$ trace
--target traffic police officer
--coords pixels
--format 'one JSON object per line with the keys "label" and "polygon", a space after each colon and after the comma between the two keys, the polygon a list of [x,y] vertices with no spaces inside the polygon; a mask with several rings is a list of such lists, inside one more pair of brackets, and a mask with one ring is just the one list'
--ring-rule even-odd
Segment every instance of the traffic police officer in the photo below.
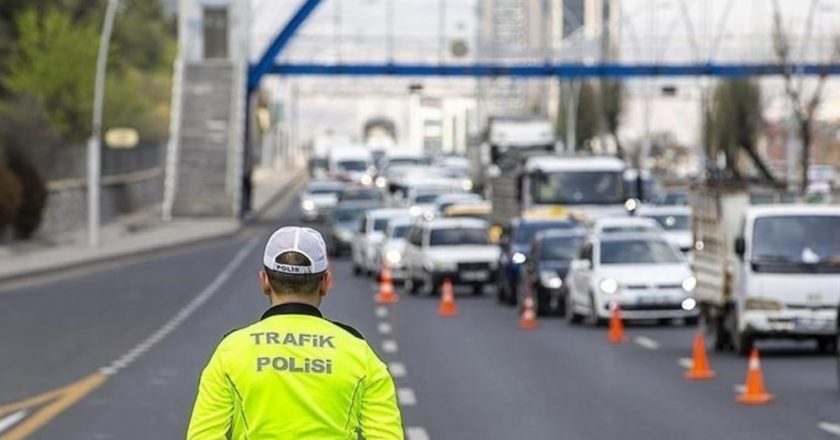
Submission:
{"label": "traffic police officer", "polygon": [[284,227],[275,232],[268,241],[263,258],[264,268],[259,274],[260,284],[272,304],[259,322],[228,334],[220,343],[201,376],[198,393],[187,433],[188,440],[250,439],[403,439],[403,430],[393,382],[385,366],[358,332],[351,327],[324,319],[318,308],[331,282],[331,275],[327,268],[326,246],[320,234],[310,228]]}

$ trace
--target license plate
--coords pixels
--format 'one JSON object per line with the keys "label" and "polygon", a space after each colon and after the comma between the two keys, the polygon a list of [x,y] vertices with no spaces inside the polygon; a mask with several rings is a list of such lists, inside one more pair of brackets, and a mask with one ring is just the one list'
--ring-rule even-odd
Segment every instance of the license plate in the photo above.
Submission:
{"label": "license plate", "polygon": [[643,304],[647,305],[652,304],[663,304],[669,302],[669,298],[665,296],[653,295],[648,296],[641,296],[637,297],[637,304]]}
{"label": "license plate", "polygon": [[811,318],[794,318],[792,321],[796,329],[821,330],[828,329],[833,327],[833,323],[831,320]]}
{"label": "license plate", "polygon": [[466,281],[482,281],[487,279],[489,275],[487,271],[465,271],[460,274],[460,278]]}

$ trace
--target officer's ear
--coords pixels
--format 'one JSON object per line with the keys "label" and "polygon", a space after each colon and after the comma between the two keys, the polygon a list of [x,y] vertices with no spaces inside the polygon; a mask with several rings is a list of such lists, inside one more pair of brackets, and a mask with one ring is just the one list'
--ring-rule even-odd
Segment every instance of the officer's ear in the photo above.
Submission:
{"label": "officer's ear", "polygon": [[325,274],[322,280],[320,289],[319,290],[319,294],[322,298],[326,296],[333,285],[333,278],[331,270],[327,269]]}
{"label": "officer's ear", "polygon": [[270,296],[272,291],[268,276],[264,269],[258,272],[258,277],[260,282],[260,286],[263,292],[266,296]]}

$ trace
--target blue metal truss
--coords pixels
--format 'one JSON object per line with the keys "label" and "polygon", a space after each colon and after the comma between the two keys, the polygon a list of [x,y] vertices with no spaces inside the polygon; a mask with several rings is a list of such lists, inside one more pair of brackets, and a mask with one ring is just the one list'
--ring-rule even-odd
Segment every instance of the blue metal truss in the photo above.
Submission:
{"label": "blue metal truss", "polygon": [[[732,77],[781,75],[784,67],[771,63],[751,64],[706,62],[702,63],[662,64],[643,63],[629,64],[606,63],[600,64],[565,63],[555,64],[522,64],[516,65],[492,64],[443,65],[439,64],[391,63],[322,64],[314,63],[276,63],[277,58],[288,45],[298,30],[322,0],[305,0],[300,7],[273,40],[257,63],[249,67],[248,92],[253,92],[258,86],[263,76],[267,74],[292,75],[405,76],[490,77],[508,76],[513,77],[546,77],[569,78],[606,77],[614,78],[699,76]],[[803,64],[792,66],[792,73],[799,75],[840,75],[840,63],[826,64]]]}
{"label": "blue metal truss", "polygon": [[[488,77],[547,77],[570,78],[605,77],[614,78],[700,76],[728,77],[781,75],[784,69],[778,64],[703,63],[691,64],[583,64],[575,63],[519,65],[489,64],[449,65],[427,64],[328,64],[306,63],[280,63],[273,65],[267,73],[283,75],[292,75],[401,76]],[[798,75],[840,75],[840,63],[831,64],[804,64],[792,66],[792,72]]]}

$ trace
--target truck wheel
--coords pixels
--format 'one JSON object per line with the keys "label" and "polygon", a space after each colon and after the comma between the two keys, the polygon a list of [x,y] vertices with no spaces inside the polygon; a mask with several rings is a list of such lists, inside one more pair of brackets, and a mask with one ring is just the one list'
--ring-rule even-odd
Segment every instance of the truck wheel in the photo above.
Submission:
{"label": "truck wheel", "polygon": [[820,353],[833,354],[837,352],[836,341],[834,337],[823,337],[817,339],[817,348]]}
{"label": "truck wheel", "polygon": [[752,350],[754,345],[754,338],[750,334],[743,332],[745,333],[736,333],[734,337],[732,338],[733,342],[733,347],[736,353],[741,356],[748,356]]}

